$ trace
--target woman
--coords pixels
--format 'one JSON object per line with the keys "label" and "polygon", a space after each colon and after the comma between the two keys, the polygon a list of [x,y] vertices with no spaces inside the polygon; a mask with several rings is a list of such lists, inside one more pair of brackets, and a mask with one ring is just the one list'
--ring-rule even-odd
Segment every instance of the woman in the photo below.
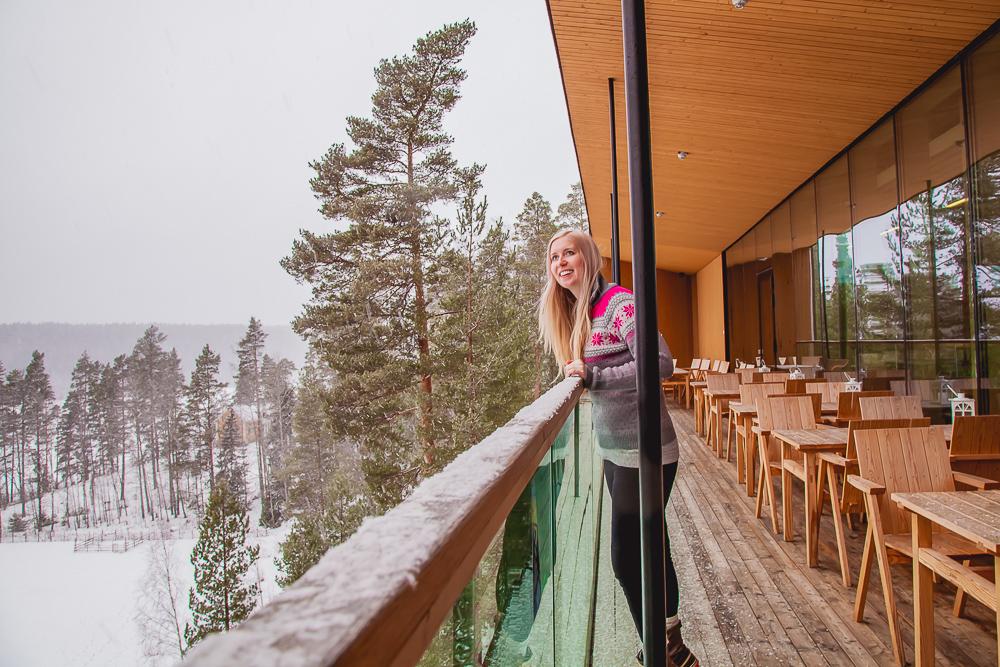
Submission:
{"label": "woman", "polygon": [[[598,449],[604,460],[604,473],[611,500],[611,551],[613,570],[622,588],[638,632],[642,635],[642,597],[638,471],[638,433],[635,355],[635,307],[632,293],[623,287],[608,284],[600,274],[602,258],[591,236],[576,230],[563,230],[554,235],[548,244],[546,282],[539,304],[539,323],[542,340],[563,367],[565,376],[580,376],[591,393],[594,426],[598,439]],[[697,667],[698,661],[681,640],[678,585],[665,528],[665,543],[667,632],[669,664],[679,667]],[[664,505],[668,499],[677,470],[678,448],[675,433],[661,394],[661,431]],[[659,339],[659,373],[664,379],[674,372],[669,351],[661,335]],[[641,650],[636,659],[642,662]]]}

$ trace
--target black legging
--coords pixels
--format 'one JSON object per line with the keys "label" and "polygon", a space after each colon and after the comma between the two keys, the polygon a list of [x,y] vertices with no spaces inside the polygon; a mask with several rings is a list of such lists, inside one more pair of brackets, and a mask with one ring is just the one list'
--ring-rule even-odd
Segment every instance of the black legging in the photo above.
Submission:
{"label": "black legging", "polygon": [[[613,570],[624,592],[635,625],[640,637],[642,636],[642,596],[639,493],[638,469],[622,467],[604,461],[605,480],[611,497],[611,554]],[[669,535],[664,524],[666,593],[666,617],[676,616],[678,612],[679,600],[678,582],[670,551]],[[666,507],[677,470],[677,463],[663,465],[663,502]]]}

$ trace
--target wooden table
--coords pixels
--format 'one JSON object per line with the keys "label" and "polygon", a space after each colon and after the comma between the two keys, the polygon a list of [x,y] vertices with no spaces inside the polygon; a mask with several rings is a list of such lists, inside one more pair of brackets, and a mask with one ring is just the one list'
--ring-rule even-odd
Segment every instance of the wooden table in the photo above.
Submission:
{"label": "wooden table", "polygon": [[[1000,490],[978,491],[892,493],[891,499],[912,513],[915,666],[934,665],[935,653],[932,576],[936,574],[959,586],[996,613],[1000,607]],[[966,538],[994,556],[995,583],[933,549],[932,528],[935,524]],[[1000,615],[998,615],[998,642],[1000,642]]]}
{"label": "wooden table", "polygon": [[[782,451],[782,459],[786,459],[786,452],[793,449],[803,455],[805,498],[806,563],[808,567],[816,567],[818,558],[818,498],[820,489],[817,480],[817,455],[822,452],[842,453],[846,450],[848,439],[848,429],[826,428],[817,429],[773,430],[770,435],[781,443]],[[783,521],[784,539],[790,542],[793,533],[791,517],[786,515]],[[790,493],[790,486],[782,482],[782,495]]]}

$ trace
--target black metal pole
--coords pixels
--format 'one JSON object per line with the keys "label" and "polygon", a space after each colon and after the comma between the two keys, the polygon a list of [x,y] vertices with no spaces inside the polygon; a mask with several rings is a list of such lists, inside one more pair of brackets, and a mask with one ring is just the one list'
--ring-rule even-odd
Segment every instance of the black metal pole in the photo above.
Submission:
{"label": "black metal pole", "polygon": [[616,122],[614,78],[608,78],[609,94],[610,138],[611,160],[611,179],[612,183],[611,200],[611,215],[610,220],[611,228],[612,258],[611,256],[613,282],[620,285],[620,260],[619,203],[617,157]]}
{"label": "black metal pole", "polygon": [[664,512],[662,488],[662,459],[660,435],[660,405],[661,399],[656,298],[655,245],[653,216],[648,74],[644,0],[622,0],[622,7],[628,149],[630,211],[631,215],[633,284],[636,304],[636,361],[639,431],[639,480],[643,594],[643,641],[644,663],[645,667],[664,667],[666,662],[664,540]]}

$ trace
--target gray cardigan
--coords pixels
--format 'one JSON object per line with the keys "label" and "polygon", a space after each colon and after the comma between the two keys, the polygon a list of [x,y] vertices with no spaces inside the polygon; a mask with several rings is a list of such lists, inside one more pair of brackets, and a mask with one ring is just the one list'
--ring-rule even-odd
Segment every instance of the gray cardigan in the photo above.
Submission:
{"label": "gray cardigan", "polygon": [[[604,459],[622,467],[638,468],[638,431],[635,348],[635,306],[632,292],[618,285],[609,284],[600,275],[591,298],[591,336],[584,350],[586,369],[585,385],[591,392],[594,426],[597,435],[599,452]],[[660,391],[660,427],[663,465],[678,462],[678,449],[675,432]],[[662,379],[669,378],[673,372],[673,359],[661,334],[659,340],[659,371]]]}

